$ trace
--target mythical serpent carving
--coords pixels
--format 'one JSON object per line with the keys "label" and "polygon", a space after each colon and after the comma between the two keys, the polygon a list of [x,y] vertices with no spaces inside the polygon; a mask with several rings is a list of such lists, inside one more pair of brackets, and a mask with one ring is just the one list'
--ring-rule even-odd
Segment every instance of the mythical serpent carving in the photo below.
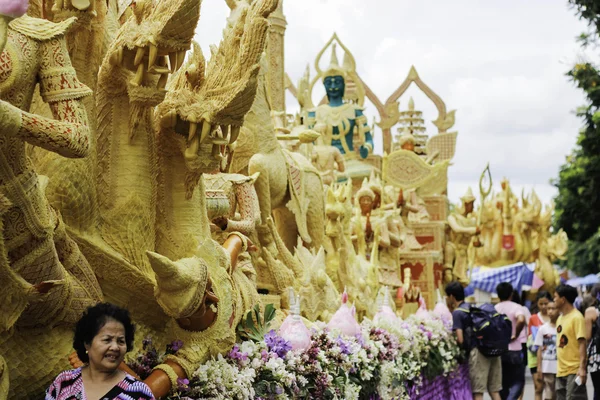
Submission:
{"label": "mythical serpent carving", "polygon": [[[255,286],[242,272],[235,269],[236,256],[248,245],[245,237],[233,235],[221,247],[210,238],[201,173],[214,168],[215,162],[202,163],[208,159],[220,161],[220,152],[211,151],[227,143],[211,135],[210,144],[200,144],[200,135],[187,143],[184,136],[175,135],[163,125],[157,137],[152,122],[152,108],[165,98],[168,76],[182,65],[199,17],[199,0],[140,1],[108,49],[99,74],[96,100],[98,129],[96,133],[97,145],[93,150],[98,161],[97,175],[84,168],[82,176],[91,180],[101,212],[97,227],[74,228],[76,239],[96,270],[85,275],[84,259],[73,273],[94,280],[93,272],[98,275],[106,299],[129,308],[138,323],[140,339],[150,332],[159,346],[178,337],[189,343],[170,363],[178,375],[185,376],[210,354],[190,350],[200,342],[213,352],[227,350],[235,338],[236,318],[257,299]],[[188,91],[176,82],[172,86],[176,94],[169,99],[185,99],[170,108],[189,125],[204,122],[203,139],[212,131],[211,124],[232,125],[231,143],[235,140],[235,127],[240,125],[254,98],[260,56],[264,49],[268,15],[277,6],[274,0],[254,2],[242,11],[208,64],[206,77],[202,64],[189,65],[179,76],[185,81],[201,82]],[[18,75],[31,87],[17,92],[17,102],[30,100],[37,72],[47,81],[48,87],[42,86],[42,95],[47,97],[59,117],[68,122],[33,118],[33,125],[42,123],[44,130],[32,130],[26,113],[19,112],[23,119],[21,138],[68,156],[84,156],[89,148],[89,133],[85,124],[85,112],[77,100],[91,92],[76,80],[74,71],[70,67],[63,36],[72,19],[60,25],[42,21],[47,37],[35,42],[24,35],[18,37],[20,46],[29,46],[31,73]],[[19,394],[37,396],[52,376],[67,367],[71,336],[68,327],[38,336],[15,334],[8,341],[2,336],[1,352],[8,365],[15,365],[31,349],[48,349],[31,353],[31,366],[19,368],[19,374],[11,378],[11,390]],[[64,233],[64,227],[44,203],[37,177],[31,179],[29,201],[40,201],[38,215],[51,221],[57,255],[43,260],[47,263],[77,263],[79,259],[72,256],[77,248]],[[52,294],[69,288],[81,302],[65,320],[76,320],[85,305],[103,298],[96,281],[81,286],[93,292],[88,299],[78,292],[76,279],[70,277],[67,284],[56,286],[37,307],[52,308]],[[167,374],[156,370],[147,382],[157,396],[165,395],[171,386]],[[48,65],[38,66],[49,59],[67,70],[61,75],[43,75]],[[166,203],[177,210],[156,226],[156,215],[163,215]],[[71,92],[56,91],[62,78],[68,84]],[[20,279],[15,282],[30,295],[36,293]],[[12,132],[15,120],[6,120],[5,131]],[[186,239],[173,246],[168,236]],[[12,108],[7,103],[4,115],[12,115]],[[163,108],[156,121],[166,121]],[[166,179],[170,185],[157,184],[157,178]],[[22,255],[35,262],[25,250]],[[57,313],[46,312],[48,319]],[[12,77],[10,70],[2,76]],[[49,283],[39,289],[48,290]]]}

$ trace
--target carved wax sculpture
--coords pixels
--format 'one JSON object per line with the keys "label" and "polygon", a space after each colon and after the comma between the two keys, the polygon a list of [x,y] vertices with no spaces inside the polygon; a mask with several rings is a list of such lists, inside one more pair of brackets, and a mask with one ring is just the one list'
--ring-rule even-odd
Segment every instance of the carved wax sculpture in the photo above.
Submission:
{"label": "carved wax sculpture", "polygon": [[[388,234],[386,221],[382,218],[376,217],[372,215],[374,201],[376,197],[374,192],[369,186],[368,180],[365,178],[361,187],[356,194],[355,198],[356,206],[356,214],[353,221],[353,239],[356,238],[356,250],[359,255],[366,258],[368,253],[370,257],[373,246],[380,246],[386,248],[391,246],[390,239]],[[379,241],[375,244],[375,236],[378,236]]]}
{"label": "carved wax sculpture", "polygon": [[473,214],[473,204],[475,200],[470,187],[467,192],[461,199],[463,206],[461,211],[452,213],[448,218],[448,223],[451,229],[450,238],[446,245],[445,254],[445,269],[452,270],[453,278],[465,285],[469,284],[469,279],[467,273],[469,266],[468,249],[472,239],[478,232],[476,225],[476,220]]}
{"label": "carved wax sculpture", "polygon": [[[141,338],[151,333],[159,345],[180,338],[187,344],[160,369],[154,371],[146,382],[158,398],[168,393],[173,384],[169,376],[185,377],[210,355],[229,350],[235,338],[235,326],[244,306],[240,293],[256,294],[255,285],[235,267],[238,254],[248,246],[243,234],[234,234],[221,246],[211,240],[201,173],[212,171],[220,164],[224,137],[210,134],[210,143],[200,143],[199,138],[207,139],[214,125],[227,127],[227,141],[234,142],[235,126],[240,126],[254,96],[259,59],[264,49],[268,14],[277,6],[275,1],[256,1],[241,14],[209,64],[206,79],[203,63],[187,67],[182,81],[194,83],[191,88],[174,85],[176,100],[158,114],[161,130],[156,137],[151,121],[153,106],[163,100],[168,75],[181,66],[198,20],[199,1],[179,0],[159,3],[153,8],[151,2],[140,1],[109,48],[100,73],[97,98],[98,112],[98,200],[102,213],[100,236],[94,230],[77,237],[112,301],[128,307],[137,323]],[[15,35],[18,45],[27,50],[25,58],[11,44],[7,66],[24,64],[20,74],[0,73],[0,91],[4,99],[5,90],[27,106],[38,74],[43,94],[62,119],[82,116],[77,99],[90,92],[73,77],[62,35],[72,20],[57,25],[45,21],[29,23],[25,19],[24,34]],[[11,375],[11,390],[20,395],[37,395],[57,373],[67,367],[67,356],[71,349],[70,328],[58,327],[41,335],[0,335],[0,350],[9,365],[24,357],[25,350],[34,362]],[[37,118],[37,124],[45,124],[45,129],[26,139],[32,143],[71,156],[81,156],[88,150],[85,124],[74,118],[71,123]],[[61,230],[60,219],[53,235],[57,254],[47,262],[78,263],[74,245],[66,240],[68,254],[58,238]],[[46,227],[39,221],[52,220],[54,214],[41,204],[38,218],[18,226]],[[38,200],[39,185],[37,176],[28,187],[30,203]],[[67,283],[56,287],[71,289],[74,296],[80,295],[76,280],[66,276]],[[173,134],[178,121],[184,121],[185,137]],[[25,85],[14,91],[10,86],[31,78],[31,90]],[[198,138],[187,134],[191,125],[198,128]],[[27,114],[21,113],[22,129],[27,127]],[[70,92],[60,90],[62,83],[69,86]],[[56,313],[46,312],[41,314],[53,319]],[[90,282],[84,286],[89,291],[95,287]],[[37,241],[27,239],[29,244],[37,247]],[[151,250],[149,263],[144,250]],[[69,298],[63,298],[61,305],[69,304]],[[191,351],[198,345],[206,351]],[[53,140],[42,144],[41,139],[47,137]],[[209,160],[205,168],[198,160]],[[77,273],[86,272],[81,263]],[[12,146],[10,154],[19,156]],[[175,119],[173,125],[163,123]]]}
{"label": "carved wax sculpture", "polygon": [[[345,184],[337,184],[329,187],[327,192],[326,215],[327,219],[325,248],[327,257],[326,262],[328,274],[341,291],[347,288],[355,303],[358,312],[362,315],[373,312],[379,284],[377,274],[377,267],[371,263],[364,257],[358,255],[352,242],[353,216],[354,211],[352,205],[352,183],[349,179]],[[358,233],[364,231],[358,229]]]}
{"label": "carved wax sculpture", "polygon": [[407,303],[413,303],[418,302],[421,297],[421,291],[419,287],[413,284],[412,279],[412,272],[410,268],[404,268],[404,277],[403,288],[404,298]]}
{"label": "carved wax sculpture", "polygon": [[248,169],[249,174],[260,173],[254,185],[259,199],[262,224],[257,227],[260,243],[263,247],[267,247],[272,255],[277,255],[272,236],[265,223],[274,210],[279,233],[289,250],[294,248],[298,234],[306,244],[316,249],[322,245],[324,232],[323,209],[324,204],[323,191],[314,189],[323,187],[320,174],[305,157],[298,153],[293,153],[281,148],[271,119],[266,87],[266,63],[262,61],[256,98],[244,124],[254,135],[256,142],[260,144],[257,149],[258,153],[250,159]]}
{"label": "carved wax sculpture", "polygon": [[323,184],[328,186],[337,181],[337,177],[345,172],[345,163],[344,158],[340,150],[336,147],[332,146],[317,145],[313,146],[312,161],[313,165],[320,171],[323,180]]}
{"label": "carved wax sculpture", "polygon": [[[387,207],[384,203],[386,199],[384,195],[381,180],[377,177],[373,171],[369,183],[369,187],[375,195],[371,212],[375,219],[382,221],[386,226],[387,235],[389,239],[389,246],[379,245],[378,254],[378,265],[383,274],[380,278],[382,283],[393,286],[398,286],[401,282],[389,281],[391,277],[399,277],[400,259],[400,255],[399,251],[407,232],[403,232],[404,225],[401,221],[399,210],[393,206],[396,204],[389,204],[393,207]],[[382,272],[387,270],[387,273]]]}
{"label": "carved wax sculpture", "polygon": [[[0,198],[2,221],[0,277],[7,284],[1,292],[0,351],[10,368],[37,344],[55,339],[68,332],[86,307],[102,300],[102,294],[92,270],[76,245],[66,233],[65,227],[57,213],[50,207],[43,193],[45,180],[38,177],[25,154],[25,142],[39,146],[67,157],[85,157],[88,153],[90,136],[85,110],[80,100],[92,92],[78,81],[67,52],[64,34],[75,20],[68,20],[60,24],[24,16],[13,20],[6,26],[7,18],[2,16],[0,37],[7,37],[0,59],[0,129],[4,134],[0,146]],[[50,359],[45,363],[10,372],[11,380],[23,383],[12,386],[10,392],[25,396],[39,389],[40,384],[32,384],[61,368],[65,360]],[[49,103],[54,119],[27,113],[37,83],[45,101]],[[52,356],[58,348],[45,348],[35,355]],[[17,323],[19,334],[7,330]]]}
{"label": "carved wax sculpture", "polygon": [[[67,160],[52,152],[36,147],[29,147],[28,152],[38,172],[50,178],[46,191],[46,195],[51,205],[60,211],[62,218],[77,242],[77,236],[85,233],[96,234],[99,209],[96,191],[97,141],[97,124],[96,100],[98,72],[106,51],[113,40],[120,26],[116,14],[116,4],[103,0],[81,1],[79,2],[46,0],[39,5],[45,8],[39,10],[32,5],[30,15],[50,20],[59,23],[73,17],[77,18],[71,29],[65,35],[70,56],[79,80],[93,90],[94,94],[82,100],[86,109],[91,132],[89,157],[75,160]],[[31,108],[35,113],[45,116],[52,116],[48,107],[36,91]]]}
{"label": "carved wax sculpture", "polygon": [[[373,138],[366,117],[363,113],[363,108],[352,102],[345,102],[346,79],[351,71],[347,70],[346,65],[342,66],[338,63],[335,44],[333,44],[330,66],[322,74],[323,82],[329,103],[320,105],[314,110],[308,112],[308,119],[309,125],[322,134],[321,141],[322,145],[337,147],[346,160],[347,175],[351,178],[357,178],[368,177],[373,167],[357,159],[355,146],[358,145],[358,154],[362,160],[366,158],[373,152]],[[355,128],[357,130],[361,143],[355,144],[354,139]]]}
{"label": "carved wax sculpture", "polygon": [[[157,251],[166,256],[162,258],[150,255],[154,270],[158,274],[160,263],[177,276],[180,263],[194,263],[200,266],[200,271],[208,268],[207,278],[218,300],[199,308],[192,316],[181,315],[177,317],[173,312],[177,307],[162,308],[178,320],[173,329],[189,347],[184,346],[173,359],[180,368],[184,376],[189,376],[197,366],[212,355],[228,351],[235,341],[235,328],[247,307],[252,307],[257,298],[255,285],[242,269],[236,268],[239,254],[248,249],[248,239],[241,233],[233,231],[222,247],[210,238],[210,230],[206,206],[203,173],[214,171],[225,164],[226,157],[221,150],[237,139],[244,116],[251,106],[255,94],[259,63],[263,48],[257,44],[264,43],[268,24],[266,18],[275,8],[277,2],[264,0],[254,2],[243,10],[225,31],[225,37],[204,71],[204,59],[197,45],[185,68],[174,78],[165,101],[158,106],[157,116],[159,155],[159,194],[158,201],[159,217]],[[186,299],[198,298],[189,296],[171,296],[172,301],[186,303]],[[157,279],[157,291],[161,291],[162,281]],[[230,87],[226,90],[215,90],[225,84]],[[203,318],[203,313],[213,314],[212,318]],[[188,258],[174,262],[168,259]],[[188,304],[185,309],[194,309]]]}
{"label": "carved wax sculpture", "polygon": [[[552,242],[557,245],[557,253],[549,258],[560,257],[566,249],[563,244],[562,233],[551,234],[549,220],[553,210],[552,204],[545,211],[537,194],[533,190],[529,195],[521,194],[521,201],[515,196],[507,179],[503,179],[500,192],[482,204],[479,213],[481,231],[476,242],[482,246],[475,249],[475,264],[496,267],[522,262],[531,263],[540,259],[542,252],[548,250],[541,244]],[[552,267],[546,271],[544,280],[550,287],[554,286],[555,278]],[[538,274],[541,278],[542,271]]]}
{"label": "carved wax sculpture", "polygon": [[544,211],[540,219],[539,234],[537,235],[538,249],[534,252],[538,254],[536,262],[535,273],[544,281],[544,285],[541,290],[553,291],[560,282],[560,278],[554,266],[554,262],[558,259],[563,259],[568,249],[568,238],[566,233],[561,228],[557,233],[550,235],[550,231],[552,224],[552,217],[554,209],[554,204],[550,204]]}

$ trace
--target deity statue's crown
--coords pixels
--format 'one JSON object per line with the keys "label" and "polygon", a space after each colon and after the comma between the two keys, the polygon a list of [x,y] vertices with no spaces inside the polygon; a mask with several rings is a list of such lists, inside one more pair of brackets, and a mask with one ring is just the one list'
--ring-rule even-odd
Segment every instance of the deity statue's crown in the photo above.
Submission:
{"label": "deity statue's crown", "polygon": [[357,191],[356,196],[356,200],[358,201],[363,197],[368,197],[373,201],[375,198],[375,194],[371,188],[367,179],[368,178],[364,178],[361,188]]}
{"label": "deity statue's crown", "polygon": [[336,49],[336,43],[332,43],[331,60],[329,65],[322,75],[322,80],[324,81],[326,77],[342,76],[345,80],[347,77],[347,71],[345,67],[339,65],[339,61],[338,61]]}
{"label": "deity statue's crown", "polygon": [[468,188],[465,194],[460,198],[463,202],[464,203],[474,202],[476,199],[474,195],[473,194],[471,187],[468,187]]}

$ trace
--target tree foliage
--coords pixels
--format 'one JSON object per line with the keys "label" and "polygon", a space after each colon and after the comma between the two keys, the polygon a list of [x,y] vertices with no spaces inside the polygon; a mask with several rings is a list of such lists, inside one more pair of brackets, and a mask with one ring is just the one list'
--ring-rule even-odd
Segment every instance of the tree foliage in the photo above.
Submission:
{"label": "tree foliage", "polygon": [[[564,229],[570,240],[566,265],[581,275],[598,272],[600,263],[600,73],[597,67],[589,62],[582,62],[575,65],[566,75],[584,92],[588,103],[577,110],[577,115],[583,120],[583,126],[579,133],[576,146],[560,169],[559,176],[554,183],[558,190],[556,200],[555,227]],[[596,46],[600,37],[600,0],[570,0],[569,2],[576,11],[578,17],[588,23],[589,32],[584,33],[578,38],[584,48],[591,45]]]}

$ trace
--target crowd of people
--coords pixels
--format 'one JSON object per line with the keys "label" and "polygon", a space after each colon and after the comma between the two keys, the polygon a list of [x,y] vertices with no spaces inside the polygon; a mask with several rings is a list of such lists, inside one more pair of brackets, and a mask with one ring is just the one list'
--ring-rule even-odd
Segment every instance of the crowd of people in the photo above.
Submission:
{"label": "crowd of people", "polygon": [[[528,367],[533,378],[535,400],[579,400],[588,399],[586,385],[589,374],[594,387],[594,399],[598,400],[600,395],[600,285],[594,287],[590,294],[584,296],[579,309],[575,307],[577,299],[581,299],[576,288],[568,285],[560,285],[553,295],[544,291],[537,292],[536,301],[531,304],[531,310],[523,305],[520,294],[507,282],[500,283],[496,288],[499,302],[494,306],[494,311],[486,313],[485,305],[472,305],[466,302],[463,286],[458,282],[452,282],[446,288],[447,304],[453,314],[453,327],[458,341],[468,357],[473,400],[482,400],[484,393],[488,392],[493,400],[518,400],[524,398],[525,376]],[[480,315],[488,316],[488,324],[496,330],[492,333],[486,332],[486,324],[479,323]],[[510,327],[502,337],[498,337],[505,319]],[[496,352],[490,352],[489,348],[495,348]]]}
{"label": "crowd of people", "polygon": [[[575,287],[560,284],[552,297],[548,292],[540,291],[530,310],[522,304],[521,299],[510,283],[500,283],[496,289],[499,301],[496,305],[473,305],[466,302],[463,285],[458,282],[452,282],[446,286],[447,304],[452,313],[453,325],[457,340],[465,351],[465,361],[469,364],[471,387],[474,400],[483,400],[484,393],[488,392],[493,400],[518,400],[524,398],[526,367],[534,378],[535,400],[579,400],[588,399],[586,384],[589,375],[594,386],[595,400],[599,400],[600,390],[600,284],[580,301],[580,309],[574,307],[579,296]],[[112,304],[102,303],[88,309],[77,324],[73,344],[79,359],[85,366],[61,373],[46,392],[46,400],[62,400],[80,398],[85,391],[87,398],[112,399],[116,398],[155,399],[148,386],[128,373],[123,364],[124,355],[132,349],[135,329],[127,311]]]}

